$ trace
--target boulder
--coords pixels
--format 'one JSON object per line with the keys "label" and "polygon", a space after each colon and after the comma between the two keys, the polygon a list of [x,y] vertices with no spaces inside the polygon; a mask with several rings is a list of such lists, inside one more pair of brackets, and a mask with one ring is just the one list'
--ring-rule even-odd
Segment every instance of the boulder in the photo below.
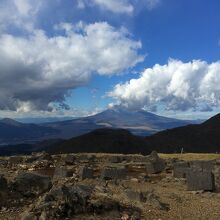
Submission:
{"label": "boulder", "polygon": [[8,165],[8,161],[6,160],[4,160],[0,159],[0,166],[6,167]]}
{"label": "boulder", "polygon": [[130,190],[126,190],[126,195],[128,199],[132,201],[145,202],[146,199],[145,198],[142,192],[135,191],[128,189]]}
{"label": "boulder", "polygon": [[76,161],[76,157],[74,155],[68,154],[65,159],[65,163],[68,165],[73,165],[75,162]]}
{"label": "boulder", "polygon": [[201,160],[198,160],[194,161],[190,161],[189,164],[190,162],[190,166],[191,168],[203,171],[210,171],[210,172],[214,169],[215,161],[211,160],[207,161]]}
{"label": "boulder", "polygon": [[113,180],[120,179],[126,179],[127,175],[127,169],[125,168],[104,168],[102,171],[101,175],[101,179],[106,180],[110,180],[115,179]]}
{"label": "boulder", "polygon": [[34,196],[39,195],[47,191],[52,187],[51,178],[47,176],[44,176],[32,173],[21,173],[23,174],[18,174],[14,180],[13,184],[12,185],[12,189],[17,192],[18,192],[24,196]]}
{"label": "boulder", "polygon": [[121,163],[123,161],[123,157],[119,156],[112,156],[109,158],[109,162],[112,163]]}
{"label": "boulder", "polygon": [[0,175],[0,191],[6,191],[8,188],[7,180],[5,179],[3,175]]}
{"label": "boulder", "polygon": [[0,176],[0,207],[6,205],[7,201],[8,191],[8,184],[6,179],[1,175]]}
{"label": "boulder", "polygon": [[187,182],[187,189],[190,191],[197,191],[201,190],[208,191],[213,191],[215,188],[215,182],[213,173],[209,171],[205,171],[195,170],[192,169],[188,171],[186,176]]}
{"label": "boulder", "polygon": [[56,167],[54,171],[54,172],[53,178],[56,179],[60,179],[69,177],[73,176],[73,171],[68,169],[65,167]]}
{"label": "boulder", "polygon": [[162,159],[158,159],[154,161],[150,161],[146,162],[146,172],[149,174],[156,174],[162,172],[165,168],[165,163]]}
{"label": "boulder", "polygon": [[146,162],[146,172],[149,174],[156,174],[161,172],[165,169],[166,165],[164,160],[159,157],[156,151],[153,151],[150,155],[146,157],[147,161]]}
{"label": "boulder", "polygon": [[84,166],[80,168],[79,173],[80,179],[84,180],[85,179],[92,179],[94,177],[94,173],[93,169],[86,166]]}
{"label": "boulder", "polygon": [[173,176],[176,178],[186,178],[186,175],[189,170],[189,163],[187,162],[177,162],[173,164]]}
{"label": "boulder", "polygon": [[18,164],[23,162],[23,157],[19,156],[13,156],[9,157],[9,163],[12,164]]}

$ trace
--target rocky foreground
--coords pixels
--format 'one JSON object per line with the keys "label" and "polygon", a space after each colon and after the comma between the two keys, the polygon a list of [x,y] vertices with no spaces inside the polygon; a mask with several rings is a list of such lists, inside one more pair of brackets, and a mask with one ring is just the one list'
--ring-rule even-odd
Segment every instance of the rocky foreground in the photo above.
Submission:
{"label": "rocky foreground", "polygon": [[126,220],[153,219],[157,220],[162,219],[220,219],[220,161],[213,160],[209,161],[182,161],[175,159],[169,159],[163,160],[154,152],[147,156],[135,155],[80,154],[52,155],[43,152],[26,156],[17,156],[0,158],[0,219],[44,220],[69,219],[83,220],[86,219]]}

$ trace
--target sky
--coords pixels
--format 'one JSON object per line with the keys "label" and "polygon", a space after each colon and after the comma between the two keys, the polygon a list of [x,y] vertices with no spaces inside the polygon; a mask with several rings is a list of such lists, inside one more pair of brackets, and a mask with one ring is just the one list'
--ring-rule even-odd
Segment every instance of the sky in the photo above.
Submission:
{"label": "sky", "polygon": [[220,8],[220,1],[216,0],[86,0],[0,0],[0,118],[7,117],[34,117],[67,116],[78,117],[94,114],[103,110],[117,106],[134,111],[142,109],[166,116],[186,119],[207,118],[220,112],[220,105]]}

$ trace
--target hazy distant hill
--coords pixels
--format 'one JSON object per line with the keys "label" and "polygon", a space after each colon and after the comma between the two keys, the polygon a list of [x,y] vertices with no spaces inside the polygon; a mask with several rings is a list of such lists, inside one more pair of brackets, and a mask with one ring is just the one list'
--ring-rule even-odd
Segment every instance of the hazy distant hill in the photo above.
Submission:
{"label": "hazy distant hill", "polygon": [[181,148],[187,152],[220,152],[220,113],[201,124],[197,125],[190,125],[176,128],[169,130],[162,131],[149,137],[145,138],[147,146],[152,148],[161,152],[176,152],[174,151],[180,152]]}
{"label": "hazy distant hill", "polygon": [[52,128],[42,126],[33,124],[27,124],[21,123],[11,119],[6,118],[1,120],[0,121],[0,144],[9,143],[21,143],[27,141],[33,141],[46,138],[50,135],[55,135],[59,132],[58,131]]}

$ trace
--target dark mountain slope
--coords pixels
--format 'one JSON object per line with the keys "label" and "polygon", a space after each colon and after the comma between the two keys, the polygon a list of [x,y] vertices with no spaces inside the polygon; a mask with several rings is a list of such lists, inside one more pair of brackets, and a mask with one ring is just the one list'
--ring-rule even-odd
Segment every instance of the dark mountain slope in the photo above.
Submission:
{"label": "dark mountain slope", "polygon": [[190,125],[182,127],[172,129],[159,132],[156,134],[145,138],[147,146],[156,150],[160,152],[168,152],[166,153],[180,152],[181,148],[183,148],[185,152],[220,152],[220,113],[205,122],[199,125]]}
{"label": "dark mountain slope", "polygon": [[145,142],[143,137],[136,136],[132,135],[129,131],[122,129],[111,129],[105,128],[103,129],[98,129],[87,134],[64,141],[54,146],[49,147],[48,150],[51,153],[70,153],[85,152],[96,153],[100,152],[105,153],[122,153],[126,154],[135,153],[139,153],[145,151],[150,154],[150,150],[146,150],[145,146]]}

